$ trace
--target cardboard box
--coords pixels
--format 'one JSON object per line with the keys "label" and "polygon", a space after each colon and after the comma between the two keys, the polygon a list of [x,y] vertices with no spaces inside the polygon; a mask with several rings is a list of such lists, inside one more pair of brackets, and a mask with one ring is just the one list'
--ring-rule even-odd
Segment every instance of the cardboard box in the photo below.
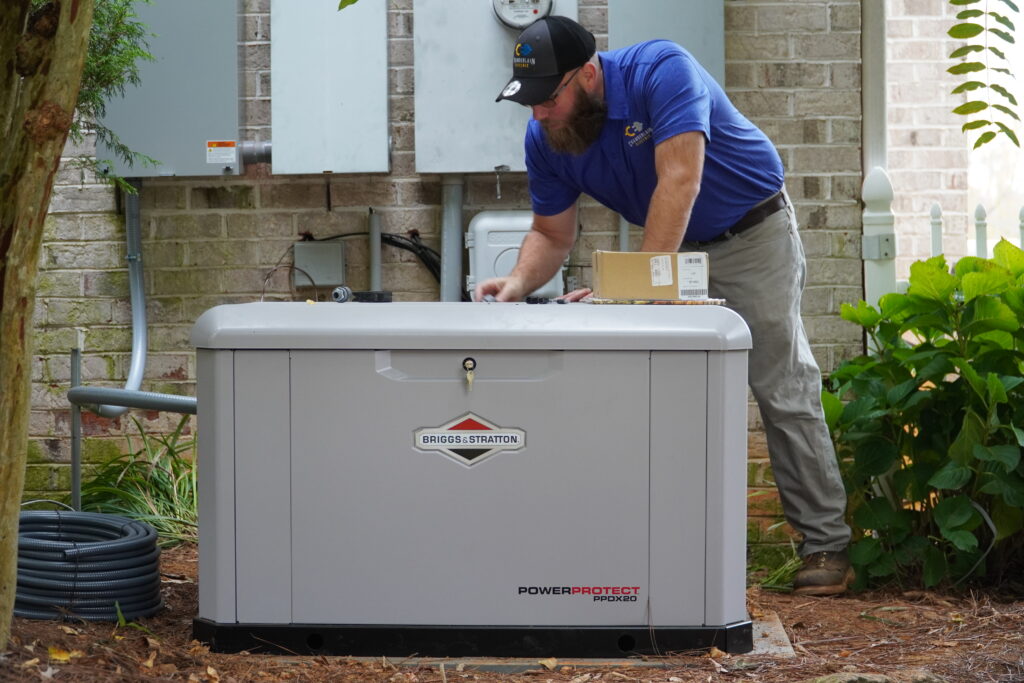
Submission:
{"label": "cardboard box", "polygon": [[608,300],[652,300],[683,301],[704,300],[708,298],[708,255],[702,252],[622,252],[594,251],[593,256],[593,298]]}

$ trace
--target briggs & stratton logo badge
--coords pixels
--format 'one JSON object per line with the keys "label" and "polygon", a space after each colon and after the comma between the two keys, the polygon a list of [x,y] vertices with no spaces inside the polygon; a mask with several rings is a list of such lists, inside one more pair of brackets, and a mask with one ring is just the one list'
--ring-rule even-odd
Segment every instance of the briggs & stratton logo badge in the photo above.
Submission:
{"label": "briggs & stratton logo badge", "polygon": [[521,429],[500,427],[473,413],[466,414],[438,427],[423,427],[414,431],[414,447],[418,450],[429,452],[434,451],[439,452],[467,467],[477,464],[495,454],[505,451],[518,451],[525,447],[525,432]]}

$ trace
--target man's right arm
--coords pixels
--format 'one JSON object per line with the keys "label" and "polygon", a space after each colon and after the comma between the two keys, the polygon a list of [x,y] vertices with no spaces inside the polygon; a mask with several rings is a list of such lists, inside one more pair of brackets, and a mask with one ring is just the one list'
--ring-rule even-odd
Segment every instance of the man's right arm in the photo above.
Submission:
{"label": "man's right arm", "polygon": [[493,295],[497,301],[516,301],[521,300],[550,280],[558,270],[575,242],[577,208],[575,203],[563,212],[550,216],[534,215],[532,228],[522,242],[517,263],[508,276],[485,280],[476,286],[473,299],[480,301],[486,295]]}

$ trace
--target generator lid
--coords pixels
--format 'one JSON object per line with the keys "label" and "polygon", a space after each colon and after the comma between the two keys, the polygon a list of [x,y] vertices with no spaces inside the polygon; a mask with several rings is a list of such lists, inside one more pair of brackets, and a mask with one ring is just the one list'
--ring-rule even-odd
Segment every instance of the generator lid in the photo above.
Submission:
{"label": "generator lid", "polygon": [[331,303],[272,302],[220,305],[201,314],[192,331],[191,342],[197,348],[224,349],[462,349],[467,348],[561,350],[696,350],[721,351],[751,348],[750,332],[739,314],[721,305],[624,305],[429,302]]}

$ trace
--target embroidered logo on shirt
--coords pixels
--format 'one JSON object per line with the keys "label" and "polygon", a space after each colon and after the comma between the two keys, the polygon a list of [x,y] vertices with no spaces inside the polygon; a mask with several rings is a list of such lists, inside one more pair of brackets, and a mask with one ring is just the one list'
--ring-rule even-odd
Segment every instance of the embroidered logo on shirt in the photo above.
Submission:
{"label": "embroidered logo on shirt", "polygon": [[646,127],[642,122],[635,121],[625,127],[624,134],[628,141],[629,146],[635,147],[645,142],[651,138],[652,133],[651,129]]}

